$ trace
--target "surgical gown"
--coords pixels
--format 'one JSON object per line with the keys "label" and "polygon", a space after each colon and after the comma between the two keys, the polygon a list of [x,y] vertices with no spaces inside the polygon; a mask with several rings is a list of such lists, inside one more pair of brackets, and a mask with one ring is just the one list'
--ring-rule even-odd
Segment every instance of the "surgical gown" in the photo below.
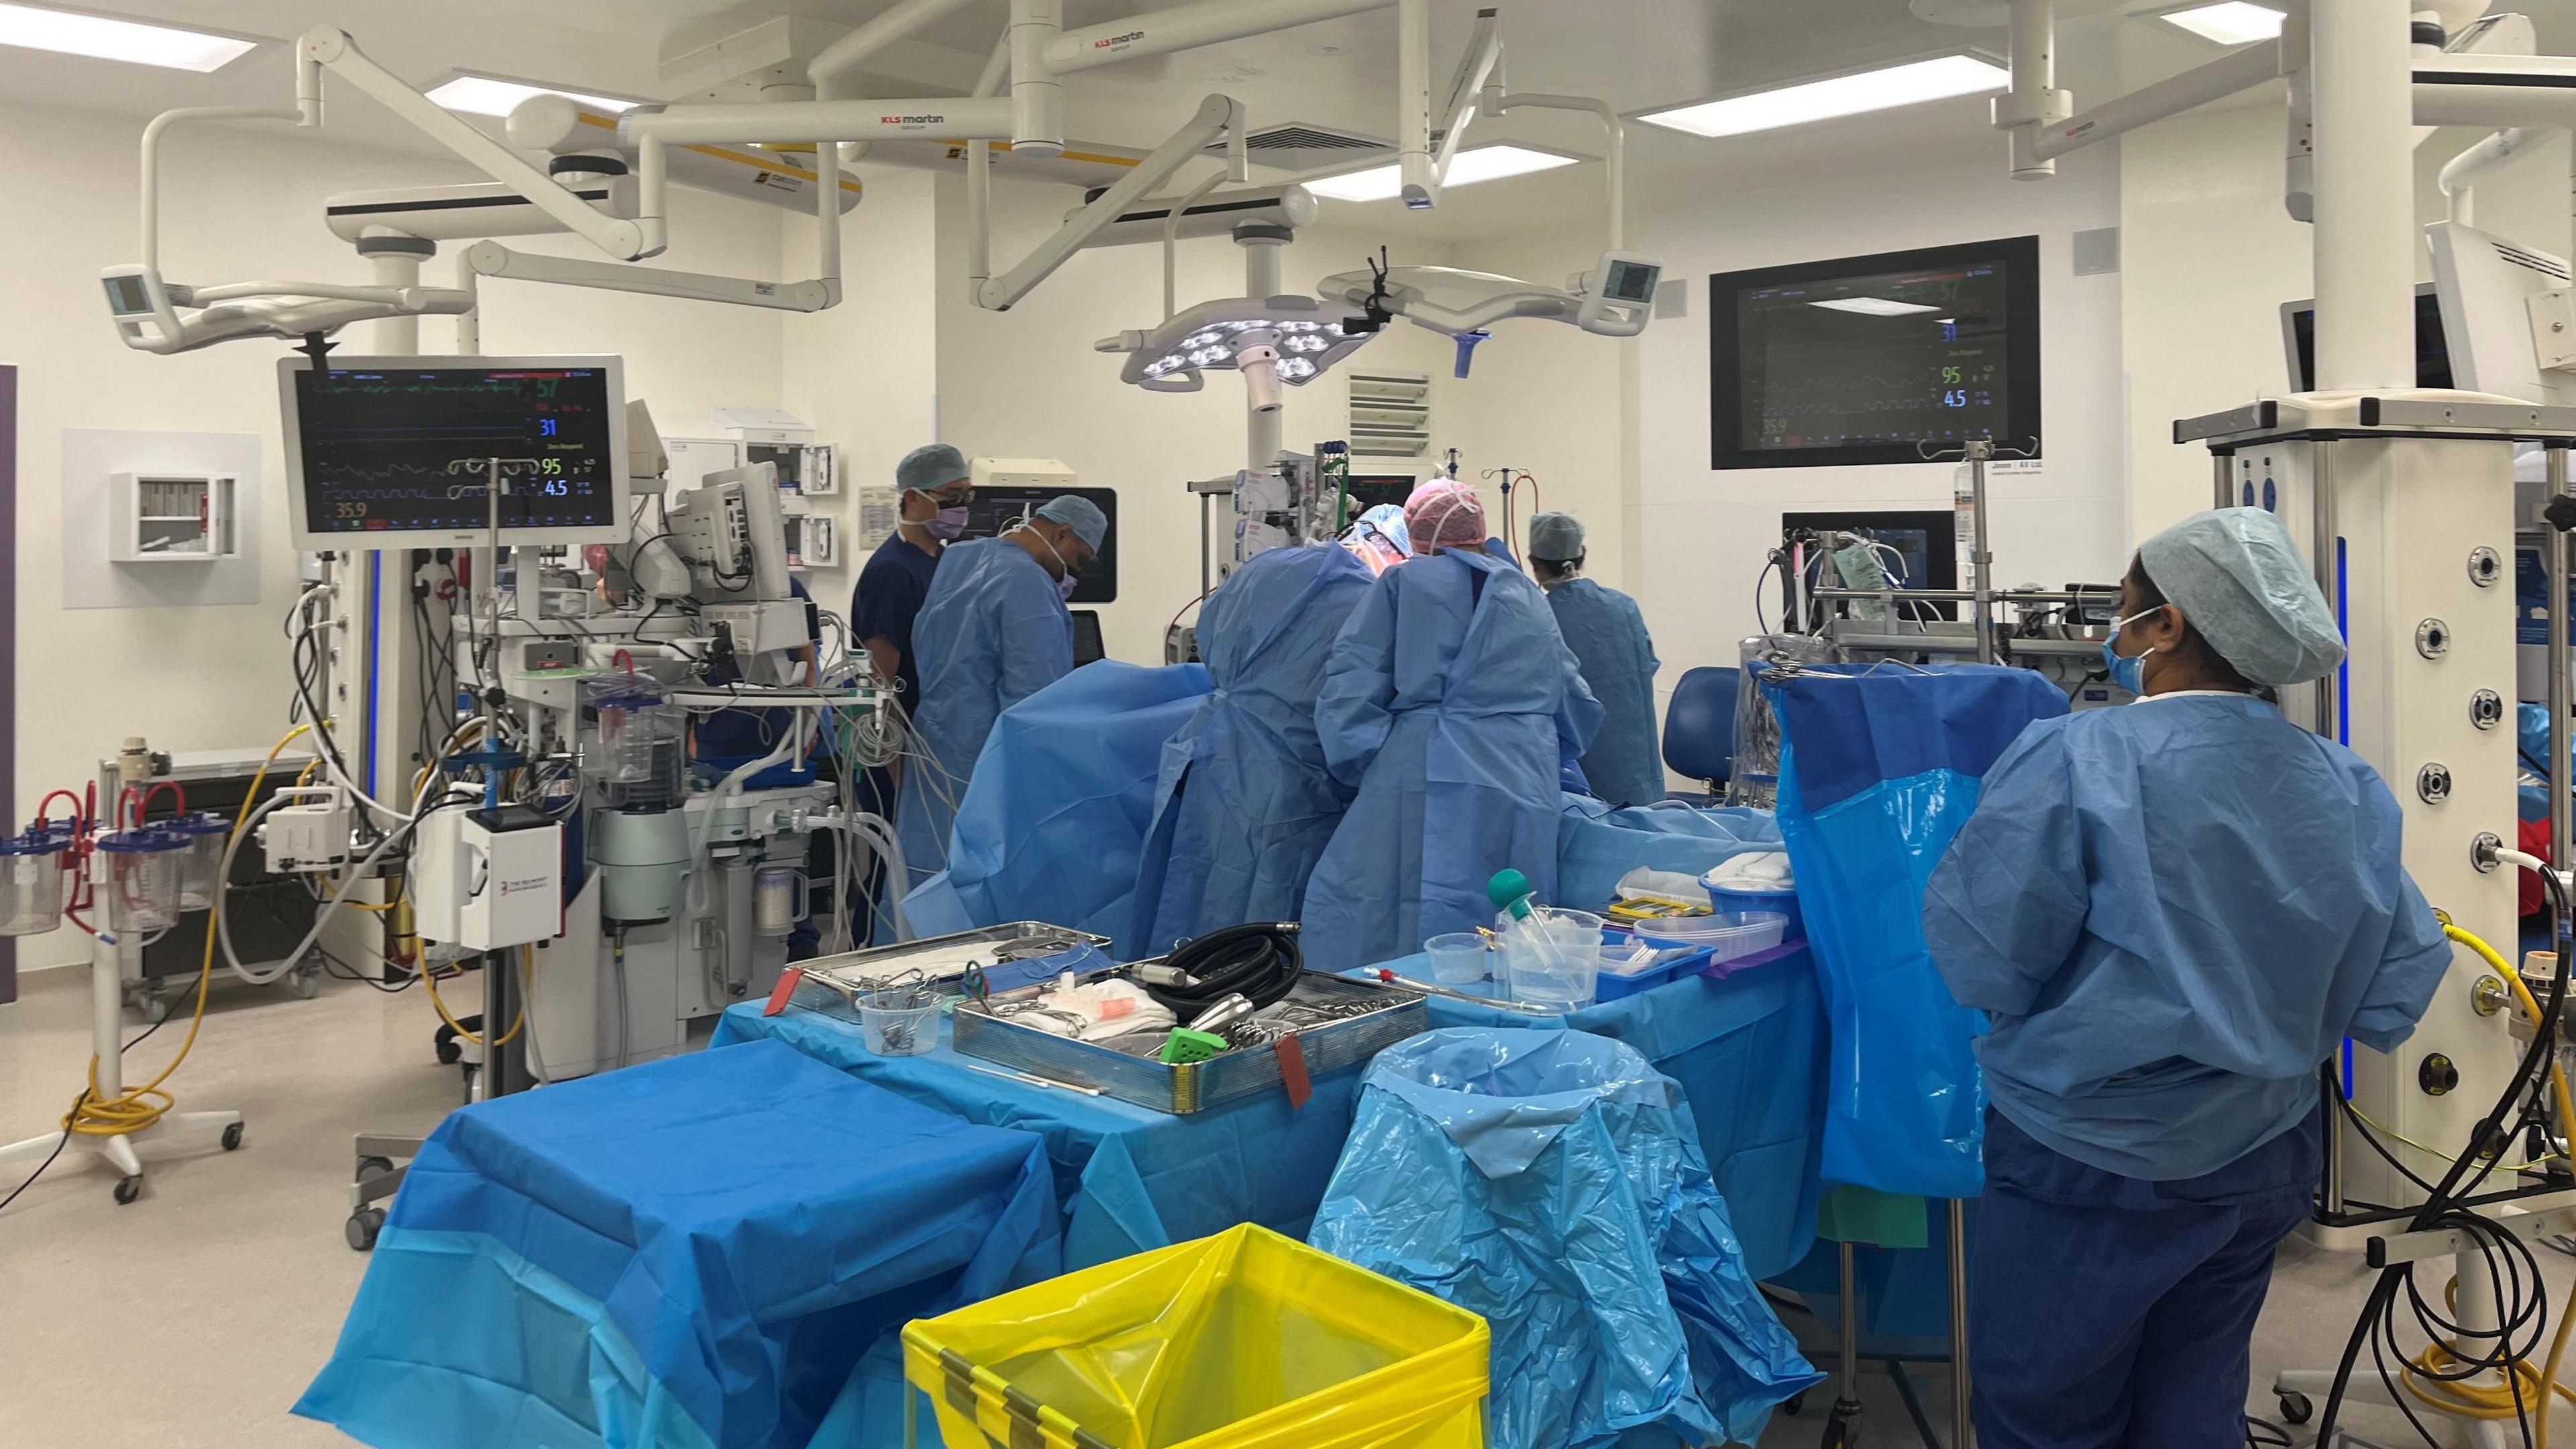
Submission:
{"label": "surgical gown", "polygon": [[1579,763],[1593,793],[1617,805],[1647,804],[1665,798],[1665,778],[1659,750],[1654,681],[1659,665],[1639,607],[1626,595],[1579,576],[1549,588],[1545,594],[1566,644],[1575,653],[1584,681],[1604,709],[1601,727]]}
{"label": "surgical gown", "polygon": [[1333,641],[1374,580],[1370,568],[1343,547],[1270,549],[1245,563],[1205,604],[1198,640],[1215,688],[1181,732],[1164,746],[1153,820],[1138,864],[1135,916],[1123,956],[1132,960],[1162,953],[1178,940],[1251,920],[1298,920],[1307,880],[1352,795],[1325,762],[1316,729],[1316,704]]}
{"label": "surgical gown", "polygon": [[2156,1182],[2201,1177],[2296,1127],[2317,1105],[2316,1071],[2347,1036],[2383,1052],[2403,1041],[2425,1009],[2451,957],[2437,919],[2400,862],[2400,810],[2375,771],[2349,751],[2289,722],[2276,707],[2243,694],[2186,692],[2033,723],[1991,768],[1978,805],[1929,881],[1922,918],[1933,961],[1957,1000],[1993,1018],[1978,1054],[1994,1109],[2045,1147],[2103,1172]]}
{"label": "surgical gown", "polygon": [[953,543],[944,553],[913,630],[922,694],[912,719],[920,750],[929,757],[907,760],[902,783],[899,827],[909,875],[914,886],[944,866],[957,801],[963,797],[982,747],[1000,713],[1069,673],[1072,667],[1072,621],[1054,580],[1020,544],[1005,537]]}
{"label": "surgical gown", "polygon": [[1358,791],[1307,885],[1304,919],[1304,954],[1319,969],[1338,970],[1414,953],[1428,936],[1490,924],[1487,880],[1506,866],[1523,871],[1543,904],[1555,902],[1559,758],[1589,745],[1602,716],[1536,585],[1514,567],[1484,553],[1449,550],[1395,567],[1377,579],[1333,647],[1317,712],[1319,741],[1333,774]]}

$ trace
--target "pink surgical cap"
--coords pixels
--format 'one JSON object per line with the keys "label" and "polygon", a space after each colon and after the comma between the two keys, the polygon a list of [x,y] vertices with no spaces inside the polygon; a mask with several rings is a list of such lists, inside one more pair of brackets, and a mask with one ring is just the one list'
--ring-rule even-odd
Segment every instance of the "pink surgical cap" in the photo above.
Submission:
{"label": "pink surgical cap", "polygon": [[1403,509],[1412,546],[1418,555],[1437,547],[1481,548],[1488,532],[1480,500],[1472,488],[1453,480],[1437,478],[1422,483],[1408,497]]}

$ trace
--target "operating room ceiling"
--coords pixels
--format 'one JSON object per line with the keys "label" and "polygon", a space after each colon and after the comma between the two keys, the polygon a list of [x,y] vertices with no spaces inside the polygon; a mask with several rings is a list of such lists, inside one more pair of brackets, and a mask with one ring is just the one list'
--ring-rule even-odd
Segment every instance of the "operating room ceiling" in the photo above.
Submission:
{"label": "operating room ceiling", "polygon": [[[673,98],[661,75],[660,57],[789,12],[851,26],[886,8],[881,0],[715,3],[705,0],[440,0],[433,4],[367,0],[92,0],[92,9],[286,42],[315,24],[339,24],[389,68],[426,87],[458,69],[654,99]],[[1697,99],[1824,70],[1855,69],[2000,32],[1950,30],[1915,19],[1900,0],[1500,0],[1514,85],[1602,95],[1624,110]],[[1098,139],[1150,143],[1176,124],[1199,94],[1218,88],[1243,99],[1257,123],[1297,120],[1386,133],[1392,122],[1394,12],[1385,10],[1173,56],[1086,72],[1068,88],[1069,120]],[[0,48],[0,100],[143,115],[170,105],[270,100],[285,91],[290,71],[283,42],[208,78]],[[872,75],[878,94],[907,79],[929,93],[954,93],[988,52],[1004,23],[1006,0],[979,0],[921,32],[900,75]],[[1482,0],[1434,0],[1436,51],[1453,55]],[[331,119],[367,143],[402,143],[402,133],[355,99]],[[1079,25],[1163,7],[1163,0],[1066,0],[1067,23]]]}
{"label": "operating room ceiling", "polygon": [[[886,0],[548,0],[436,0],[87,0],[93,9],[277,41],[210,77],[0,47],[0,101],[140,117],[174,105],[280,102],[290,89],[289,40],[317,23],[345,27],[375,59],[426,89],[460,70],[655,100],[690,93],[664,80],[663,59],[787,13],[848,27],[883,11]],[[1905,0],[1434,0],[1435,66],[1442,75],[1482,3],[1500,6],[1512,87],[1598,95],[1628,113],[1824,74],[1848,72],[1970,44],[2001,52],[2001,31],[1938,26],[1916,18]],[[1085,139],[1149,147],[1168,133],[1202,93],[1221,90],[1243,100],[1256,126],[1295,121],[1393,135],[1394,12],[1385,10],[1171,56],[1088,71],[1068,81],[1068,131]],[[2188,65],[2215,52],[2137,14],[2175,1],[2116,0],[2110,13],[2067,21],[2060,40],[2061,76],[2086,100]],[[960,94],[1002,30],[1007,0],[976,0],[879,60],[863,82],[878,95]],[[1558,217],[1598,196],[1597,166],[1457,191],[1458,207],[1432,228]],[[335,139],[417,153],[435,149],[366,99],[340,88],[328,122]],[[1598,136],[1582,118],[1522,113],[1479,127],[1479,139],[1521,139],[1597,155]],[[1070,26],[1161,8],[1167,0],[1064,0]],[[1688,144],[1786,161],[1778,152],[1813,149],[1779,134]],[[2566,31],[2576,0],[2525,0],[2549,40]],[[1840,144],[1867,144],[1874,128],[1907,123],[1884,117],[1845,125]],[[1932,107],[1964,123],[1983,103],[1967,99]]]}

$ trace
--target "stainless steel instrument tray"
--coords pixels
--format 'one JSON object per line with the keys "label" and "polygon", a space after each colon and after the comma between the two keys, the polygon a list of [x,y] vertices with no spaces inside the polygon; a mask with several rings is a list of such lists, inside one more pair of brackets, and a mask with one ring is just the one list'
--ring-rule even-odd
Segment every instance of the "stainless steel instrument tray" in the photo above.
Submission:
{"label": "stainless steel instrument tray", "polygon": [[[1087,1042],[1059,1036],[992,1014],[976,1002],[966,1000],[954,1008],[952,1046],[959,1053],[1046,1078],[1092,1088],[1132,1104],[1176,1115],[1192,1114],[1233,1099],[1279,1088],[1282,1080],[1276,1050],[1270,1045],[1239,1047],[1201,1063],[1167,1064],[1156,1059],[1167,1034],[1145,1031],[1103,1042]],[[1310,1079],[1365,1063],[1381,1050],[1427,1029],[1425,998],[1414,992],[1308,971],[1283,1001],[1254,1017],[1254,1024],[1274,1023],[1319,1009],[1340,1011],[1367,1005],[1366,1014],[1341,1017],[1296,1029]]]}
{"label": "stainless steel instrument tray", "polygon": [[892,977],[917,968],[931,981],[959,978],[970,960],[989,964],[1051,954],[1085,944],[1103,951],[1111,944],[1109,938],[1037,921],[1020,921],[822,957],[800,963],[807,976],[820,977],[844,992],[871,990]]}

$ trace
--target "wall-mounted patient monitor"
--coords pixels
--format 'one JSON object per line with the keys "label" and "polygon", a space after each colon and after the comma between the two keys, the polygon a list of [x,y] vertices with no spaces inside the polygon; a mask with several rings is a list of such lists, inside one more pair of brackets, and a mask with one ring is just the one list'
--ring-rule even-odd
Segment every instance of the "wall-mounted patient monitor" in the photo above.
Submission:
{"label": "wall-mounted patient monitor", "polygon": [[629,515],[627,420],[621,359],[613,356],[491,357],[331,357],[323,369],[301,356],[279,362],[294,546],[307,551],[484,545],[492,541],[491,459],[504,460],[498,519],[503,546],[549,546],[620,542],[626,535]]}

